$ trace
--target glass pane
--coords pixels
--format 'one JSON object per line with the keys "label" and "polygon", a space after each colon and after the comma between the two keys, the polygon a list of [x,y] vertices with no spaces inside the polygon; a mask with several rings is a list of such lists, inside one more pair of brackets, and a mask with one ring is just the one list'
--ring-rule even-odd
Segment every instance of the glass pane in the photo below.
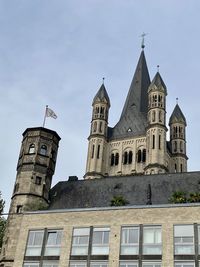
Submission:
{"label": "glass pane", "polygon": [[60,254],[60,247],[47,247],[45,250],[45,256],[59,256]]}
{"label": "glass pane", "polygon": [[72,261],[70,263],[70,267],[86,267],[86,262],[82,261],[76,261],[78,262]]}
{"label": "glass pane", "polygon": [[139,251],[139,246],[132,246],[124,245],[122,246],[121,247],[121,255],[137,255]]}
{"label": "glass pane", "polygon": [[108,255],[109,253],[109,247],[107,246],[93,246],[92,249],[92,255]]}
{"label": "glass pane", "polygon": [[77,246],[73,246],[72,249],[72,250],[71,254],[74,255],[87,255],[88,253],[88,246],[79,246],[81,247]]}
{"label": "glass pane", "polygon": [[91,262],[90,265],[90,267],[107,267],[108,265],[108,263],[106,262]]}
{"label": "glass pane", "polygon": [[154,244],[154,246],[148,245],[144,245],[143,248],[143,254],[147,254],[158,255],[162,254],[162,247],[159,245],[155,246]]}
{"label": "glass pane", "polygon": [[47,245],[55,245],[56,244],[57,232],[49,232],[48,234],[47,241]]}
{"label": "glass pane", "polygon": [[189,254],[194,254],[194,245],[175,245],[175,253],[176,255],[180,254],[178,255]]}
{"label": "glass pane", "polygon": [[39,267],[39,262],[25,262],[23,265],[23,267]]}
{"label": "glass pane", "polygon": [[45,233],[41,232],[35,232],[35,238],[33,244],[33,245],[37,246],[42,245],[43,238],[43,234]]}
{"label": "glass pane", "polygon": [[103,234],[103,232],[94,232],[93,235],[93,244],[102,244],[103,240],[102,238]]}
{"label": "glass pane", "polygon": [[26,256],[40,256],[41,254],[41,247],[27,247],[26,254]]}
{"label": "glass pane", "polygon": [[138,267],[138,263],[135,261],[130,261],[126,262],[128,261],[122,262],[124,261],[120,262],[120,267]]}
{"label": "glass pane", "polygon": [[91,229],[87,228],[75,228],[73,232],[73,236],[78,236],[89,235],[89,230]]}
{"label": "glass pane", "polygon": [[144,243],[146,244],[150,243],[150,244],[154,243],[154,230],[152,229],[144,229]]}
{"label": "glass pane", "polygon": [[175,226],[174,227],[174,236],[176,237],[180,237],[185,236],[183,237],[190,236],[194,236],[194,234],[193,225],[177,225]]}

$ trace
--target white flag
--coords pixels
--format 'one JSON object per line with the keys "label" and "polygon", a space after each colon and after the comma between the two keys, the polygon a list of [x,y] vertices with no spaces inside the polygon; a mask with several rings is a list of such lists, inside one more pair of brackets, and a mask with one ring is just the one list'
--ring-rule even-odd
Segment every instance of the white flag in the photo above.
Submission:
{"label": "white flag", "polygon": [[51,117],[55,119],[57,118],[57,116],[53,110],[48,107],[47,106],[46,113],[46,117]]}

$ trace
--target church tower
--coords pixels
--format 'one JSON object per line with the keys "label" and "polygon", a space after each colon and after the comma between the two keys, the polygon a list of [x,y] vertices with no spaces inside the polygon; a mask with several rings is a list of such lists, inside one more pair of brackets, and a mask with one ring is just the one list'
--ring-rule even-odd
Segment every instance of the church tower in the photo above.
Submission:
{"label": "church tower", "polygon": [[89,140],[86,173],[84,177],[86,179],[99,178],[103,177],[103,173],[105,172],[104,158],[105,158],[107,140],[108,130],[108,117],[110,105],[110,101],[105,87],[103,83],[97,93],[93,100],[92,106],[93,108],[91,126],[90,135],[88,139]]}
{"label": "church tower", "polygon": [[185,117],[182,112],[178,104],[179,103],[177,103],[171,116],[169,121],[170,131],[170,142],[172,157],[173,158],[171,166],[171,171],[174,172],[187,172],[187,158],[188,160],[186,153],[186,135],[185,133],[187,124],[186,121]]}
{"label": "church tower", "polygon": [[145,174],[161,173],[168,172],[168,168],[167,168],[165,160],[167,148],[166,147],[166,134],[167,130],[166,125],[166,103],[167,89],[165,84],[162,79],[159,72],[157,72],[148,90],[148,122],[149,126],[147,128],[147,165],[145,168]]}
{"label": "church tower", "polygon": [[49,191],[51,187],[52,177],[54,173],[55,169],[58,147],[59,142],[60,138],[57,133],[51,130],[41,127],[36,128],[27,128],[23,134],[23,138],[18,162],[17,167],[17,175],[11,202],[10,213],[19,213],[25,210],[36,209],[46,205],[47,206],[49,199]]}

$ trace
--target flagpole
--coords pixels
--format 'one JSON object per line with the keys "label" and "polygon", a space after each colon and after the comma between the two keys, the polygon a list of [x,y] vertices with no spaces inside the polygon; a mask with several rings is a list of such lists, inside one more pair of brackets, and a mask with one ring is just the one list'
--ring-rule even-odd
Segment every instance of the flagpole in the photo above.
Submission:
{"label": "flagpole", "polygon": [[49,105],[46,105],[44,118],[43,123],[43,127],[42,125],[43,129],[45,127],[46,117],[48,106]]}

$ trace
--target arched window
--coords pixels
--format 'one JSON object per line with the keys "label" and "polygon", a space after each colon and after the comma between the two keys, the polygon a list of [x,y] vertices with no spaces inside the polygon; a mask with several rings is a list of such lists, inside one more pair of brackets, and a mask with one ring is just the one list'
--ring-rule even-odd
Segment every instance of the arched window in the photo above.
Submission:
{"label": "arched window", "polygon": [[152,138],[152,149],[155,149],[155,135],[153,135]]}
{"label": "arched window", "polygon": [[174,152],[178,151],[177,150],[177,141],[174,141]]}
{"label": "arched window", "polygon": [[47,154],[47,146],[46,145],[42,145],[40,149],[40,154],[44,156],[48,155]]}
{"label": "arched window", "polygon": [[102,122],[100,122],[99,127],[99,132],[103,133],[102,132]]}
{"label": "arched window", "polygon": [[156,112],[154,111],[152,111],[152,122],[155,122],[156,118]]}
{"label": "arched window", "polygon": [[119,163],[119,153],[116,153],[115,156],[115,165],[118,165]]}
{"label": "arched window", "polygon": [[180,169],[182,173],[183,171],[183,164],[180,164]]}
{"label": "arched window", "polygon": [[128,153],[126,151],[124,154],[124,162],[122,163],[127,164],[128,162]]}
{"label": "arched window", "polygon": [[113,152],[111,155],[111,166],[113,166],[115,161],[115,157]]}
{"label": "arched window", "polygon": [[91,158],[94,158],[94,155],[95,145],[92,145],[92,149]]}
{"label": "arched window", "polygon": [[162,122],[162,113],[163,112],[159,111],[159,122]]}
{"label": "arched window", "polygon": [[142,156],[142,162],[146,162],[146,149],[143,149]]}
{"label": "arched window", "polygon": [[142,155],[141,150],[138,150],[137,161],[139,164],[142,160]]}
{"label": "arched window", "polygon": [[35,153],[35,144],[31,144],[29,147],[29,149],[28,153],[31,154]]}
{"label": "arched window", "polygon": [[129,151],[128,158],[128,163],[131,164],[132,162],[133,155],[132,151]]}
{"label": "arched window", "polygon": [[97,122],[95,120],[93,128],[93,132],[96,132],[97,128]]}

